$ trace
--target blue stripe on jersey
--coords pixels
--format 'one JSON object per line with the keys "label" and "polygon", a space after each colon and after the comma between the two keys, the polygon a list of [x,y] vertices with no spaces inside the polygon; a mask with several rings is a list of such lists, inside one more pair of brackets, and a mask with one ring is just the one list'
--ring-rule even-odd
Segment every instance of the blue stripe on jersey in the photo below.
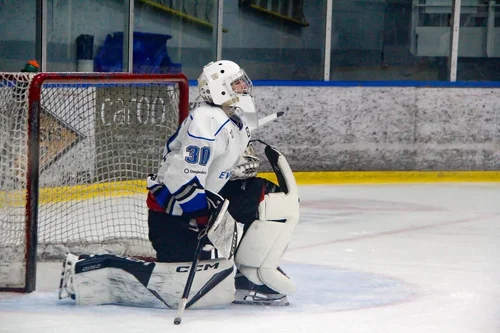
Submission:
{"label": "blue stripe on jersey", "polygon": [[221,126],[216,132],[214,135],[214,138],[221,130],[230,120],[229,118],[228,120],[225,120],[227,121],[223,124]]}
{"label": "blue stripe on jersey", "polygon": [[188,130],[188,135],[191,137],[198,139],[201,139],[209,141],[215,141],[215,137],[214,139],[211,139],[203,137],[192,135]]}
{"label": "blue stripe on jersey", "polygon": [[163,183],[156,188],[151,191],[155,199],[160,206],[165,209],[168,203],[171,199],[172,195],[168,189]]}
{"label": "blue stripe on jersey", "polygon": [[186,191],[186,189],[190,188],[197,189],[204,189],[204,188],[201,184],[197,176],[195,176],[183,185],[175,192],[174,191],[173,196],[177,198],[178,197],[183,193],[185,194],[180,198],[178,199],[182,200],[186,195],[187,192],[192,193],[193,190]]}
{"label": "blue stripe on jersey", "polygon": [[179,132],[180,126],[176,129],[176,130],[174,134],[168,139],[166,144],[167,152],[168,153],[172,152],[171,151],[170,147],[169,146],[171,143],[177,136]]}
{"label": "blue stripe on jersey", "polygon": [[239,120],[239,121],[235,119],[232,116],[230,119],[238,128],[240,130],[243,128],[243,124],[241,120]]}
{"label": "blue stripe on jersey", "polygon": [[208,209],[208,204],[206,199],[206,195],[203,191],[202,193],[198,193],[194,198],[185,203],[180,204],[181,207],[184,213],[189,213],[206,209]]}

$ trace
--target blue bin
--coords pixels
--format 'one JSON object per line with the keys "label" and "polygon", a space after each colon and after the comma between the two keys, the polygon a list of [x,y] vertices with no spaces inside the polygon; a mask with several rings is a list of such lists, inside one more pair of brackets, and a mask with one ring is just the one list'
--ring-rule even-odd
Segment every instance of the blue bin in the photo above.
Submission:
{"label": "blue bin", "polygon": [[[167,51],[167,41],[173,37],[168,35],[150,33],[134,32],[133,59],[133,73],[182,73],[182,65],[178,63],[173,63],[170,58]],[[104,43],[94,61],[94,71],[99,72],[119,72],[123,71],[123,32],[115,32],[107,35]]]}

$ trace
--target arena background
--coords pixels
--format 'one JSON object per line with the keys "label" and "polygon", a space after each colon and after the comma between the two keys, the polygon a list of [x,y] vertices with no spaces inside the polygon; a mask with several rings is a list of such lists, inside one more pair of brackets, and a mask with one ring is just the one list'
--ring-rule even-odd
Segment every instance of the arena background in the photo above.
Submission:
{"label": "arena background", "polygon": [[[254,136],[278,147],[287,157],[301,182],[386,181],[497,181],[500,161],[499,80],[499,22],[496,18],[497,2],[462,1],[458,46],[451,50],[451,4],[432,0],[405,1],[379,0],[309,0],[293,1],[296,12],[278,16],[256,10],[249,5],[267,6],[275,15],[277,10],[271,1],[225,1],[221,17],[217,17],[217,1],[114,0],[96,1],[27,0],[23,1],[5,0],[0,3],[0,20],[3,32],[0,36],[0,71],[18,72],[30,58],[40,59],[41,44],[44,48],[43,70],[51,72],[70,72],[79,70],[77,39],[83,35],[92,35],[94,44],[90,55],[94,62],[105,52],[104,45],[107,38],[130,28],[132,32],[169,35],[167,50],[171,61],[182,66],[181,70],[193,83],[199,74],[202,66],[218,56],[239,62],[255,82],[255,95],[262,116],[283,110],[283,117],[256,132]],[[66,152],[88,149],[77,143]],[[222,35],[217,37],[218,19],[222,19]],[[57,168],[64,168],[65,156],[60,156]],[[40,16],[45,18],[45,30],[40,31]],[[192,84],[190,100],[194,102],[196,90]],[[456,69],[456,82],[451,82],[452,67]],[[133,5],[133,21],[128,12],[128,3]],[[76,176],[85,178],[85,169]],[[263,172],[270,168],[263,162]],[[126,62],[121,69],[126,72]]]}

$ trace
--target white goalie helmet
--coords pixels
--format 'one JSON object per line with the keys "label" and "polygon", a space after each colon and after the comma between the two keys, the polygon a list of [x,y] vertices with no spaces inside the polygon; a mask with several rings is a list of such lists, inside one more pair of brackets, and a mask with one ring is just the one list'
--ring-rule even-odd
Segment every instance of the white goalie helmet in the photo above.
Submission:
{"label": "white goalie helmet", "polygon": [[252,94],[253,85],[245,71],[232,61],[224,60],[211,62],[204,67],[202,72],[198,79],[198,87],[200,95],[206,102],[222,106],[230,106],[232,111],[230,115],[235,112],[238,116],[244,116],[249,123],[257,122],[257,114]]}

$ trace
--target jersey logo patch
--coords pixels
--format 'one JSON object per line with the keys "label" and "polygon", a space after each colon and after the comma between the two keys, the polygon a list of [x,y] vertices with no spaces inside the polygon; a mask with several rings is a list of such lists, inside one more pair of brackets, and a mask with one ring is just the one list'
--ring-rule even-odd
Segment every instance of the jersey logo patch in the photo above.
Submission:
{"label": "jersey logo patch", "polygon": [[224,171],[222,172],[221,172],[218,178],[223,179],[228,179],[230,177],[231,173],[232,172],[228,172]]}

